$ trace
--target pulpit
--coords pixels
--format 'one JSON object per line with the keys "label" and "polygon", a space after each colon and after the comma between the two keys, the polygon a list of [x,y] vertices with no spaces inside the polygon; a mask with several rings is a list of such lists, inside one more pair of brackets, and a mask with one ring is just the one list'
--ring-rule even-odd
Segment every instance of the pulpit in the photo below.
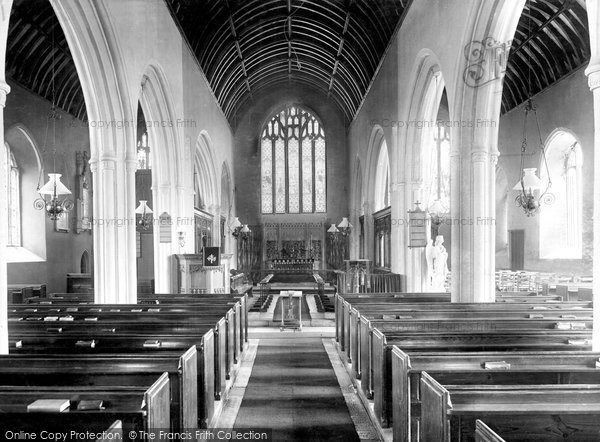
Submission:
{"label": "pulpit", "polygon": [[225,293],[225,277],[227,276],[223,265],[213,266],[204,266],[203,256],[198,254],[178,254],[172,256],[173,275],[172,288],[173,293],[184,293],[188,294],[197,293]]}

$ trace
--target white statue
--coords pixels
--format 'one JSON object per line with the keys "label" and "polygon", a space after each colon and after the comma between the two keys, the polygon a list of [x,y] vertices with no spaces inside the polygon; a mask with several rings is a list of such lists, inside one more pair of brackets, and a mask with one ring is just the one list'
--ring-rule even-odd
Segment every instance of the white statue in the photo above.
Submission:
{"label": "white statue", "polygon": [[445,281],[447,276],[448,270],[447,264],[448,254],[445,247],[443,245],[444,239],[442,235],[438,235],[435,240],[435,244],[432,251],[432,259],[433,263],[431,289],[435,292],[445,292]]}
{"label": "white statue", "polygon": [[432,291],[433,275],[433,258],[434,251],[433,240],[429,239],[426,246],[425,250],[425,254],[427,266],[426,275],[426,291]]}

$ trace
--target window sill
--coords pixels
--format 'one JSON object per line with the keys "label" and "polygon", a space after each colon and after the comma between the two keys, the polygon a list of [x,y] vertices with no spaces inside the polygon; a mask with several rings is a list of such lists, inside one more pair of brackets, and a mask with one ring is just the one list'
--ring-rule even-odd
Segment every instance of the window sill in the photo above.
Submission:
{"label": "window sill", "polygon": [[6,246],[7,259],[7,263],[13,263],[36,262],[45,262],[45,259],[40,257],[26,248],[22,247]]}

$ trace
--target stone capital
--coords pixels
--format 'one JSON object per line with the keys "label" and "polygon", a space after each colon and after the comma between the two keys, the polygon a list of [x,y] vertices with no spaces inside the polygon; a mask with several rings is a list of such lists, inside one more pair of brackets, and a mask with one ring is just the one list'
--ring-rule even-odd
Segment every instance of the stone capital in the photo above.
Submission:
{"label": "stone capital", "polygon": [[600,57],[593,57],[590,62],[588,66],[585,70],[585,73],[588,77],[588,85],[592,91],[600,87]]}
{"label": "stone capital", "polygon": [[489,160],[493,155],[492,153],[482,150],[471,151],[471,162],[474,163],[485,162]]}
{"label": "stone capital", "polygon": [[0,81],[0,105],[1,107],[5,107],[6,102],[6,98],[8,94],[11,90],[10,86],[5,82],[4,81]]}
{"label": "stone capital", "polygon": [[137,170],[138,164],[137,159],[126,159],[125,162],[125,164],[127,172],[134,172]]}
{"label": "stone capital", "polygon": [[97,164],[97,168],[103,170],[115,170],[116,168],[116,158],[112,157],[110,157],[104,156],[106,157],[102,157],[95,163]]}
{"label": "stone capital", "polygon": [[391,183],[391,191],[394,192],[398,192],[404,190],[406,186],[406,182],[398,182],[394,183]]}

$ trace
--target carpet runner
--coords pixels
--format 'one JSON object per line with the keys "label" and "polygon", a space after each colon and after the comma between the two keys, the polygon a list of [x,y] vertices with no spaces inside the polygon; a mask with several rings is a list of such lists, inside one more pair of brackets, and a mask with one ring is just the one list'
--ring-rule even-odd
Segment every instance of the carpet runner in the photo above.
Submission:
{"label": "carpet runner", "polygon": [[254,428],[273,428],[273,441],[360,441],[329,358],[320,338],[277,338],[273,339],[261,339],[248,384],[233,429]]}

